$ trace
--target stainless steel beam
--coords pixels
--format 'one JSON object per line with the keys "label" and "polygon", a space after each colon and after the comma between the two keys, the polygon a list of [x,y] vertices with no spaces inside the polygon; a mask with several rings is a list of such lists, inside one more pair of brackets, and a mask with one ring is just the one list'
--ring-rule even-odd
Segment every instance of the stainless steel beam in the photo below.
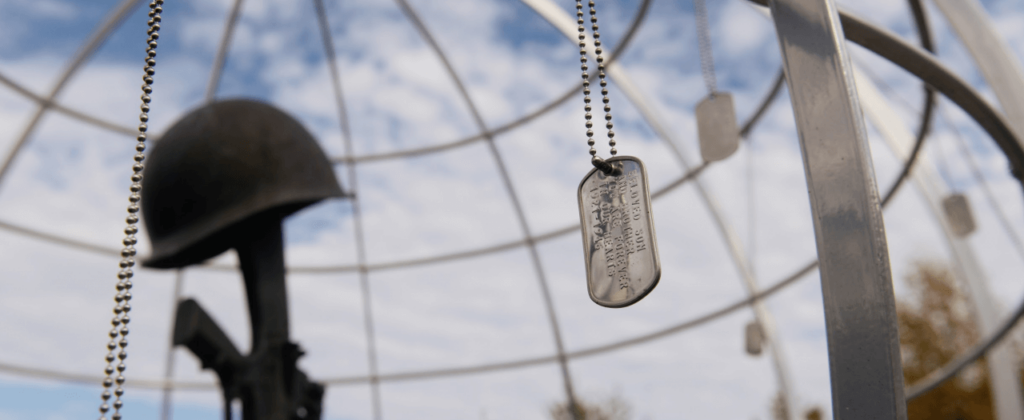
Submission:
{"label": "stainless steel beam", "polygon": [[837,9],[832,0],[770,0],[769,4],[779,40],[803,156],[818,250],[826,322],[832,390],[833,413],[834,419],[907,419],[895,307],[885,233],[866,134]]}

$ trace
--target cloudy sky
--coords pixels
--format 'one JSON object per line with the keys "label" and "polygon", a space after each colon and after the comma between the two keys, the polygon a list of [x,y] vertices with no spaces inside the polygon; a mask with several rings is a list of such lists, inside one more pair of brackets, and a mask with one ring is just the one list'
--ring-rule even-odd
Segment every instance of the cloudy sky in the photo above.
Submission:
{"label": "cloudy sky", "polygon": [[[117,259],[103,249],[116,249],[121,237],[134,137],[48,111],[0,184],[0,399],[0,419],[72,419],[96,415]],[[369,272],[380,374],[402,373],[551,356],[556,351],[537,276],[526,248],[518,246],[470,258]],[[439,58],[394,1],[326,1],[357,157],[451,143],[480,132]],[[441,152],[358,164],[358,194],[364,217],[367,257],[371,265],[428,258],[523,240],[523,233],[491,152],[482,140]],[[746,295],[724,242],[692,184],[666,192],[653,203],[663,271],[661,283],[649,297],[629,309],[598,308],[588,299],[578,231],[537,243],[567,350],[582,350],[664,329],[740,300]],[[741,331],[754,315],[746,308],[693,329],[628,348],[571,360],[569,366],[577,395],[588,401],[618,396],[631,404],[636,419],[769,419],[768,407],[777,387],[769,355],[747,356]],[[577,47],[531,8],[516,0],[409,0],[459,73],[487,128],[494,129],[544,107],[580,82]],[[761,285],[772,285],[814,259],[815,247],[803,168],[786,91],[734,157],[709,167],[700,178],[746,249]],[[244,5],[216,97],[249,97],[272,103],[302,121],[332,158],[344,157],[343,141],[312,1],[248,0]],[[947,189],[968,195],[980,228],[971,238],[995,297],[1007,308],[1016,306],[1024,292],[1017,275],[1024,265],[1010,238],[1024,230],[1024,204],[1000,153],[982,131],[952,105],[943,101],[924,153]],[[494,137],[534,236],[579,223],[575,188],[589,169],[580,97],[574,97],[534,120]],[[557,364],[543,363],[520,369],[426,379],[382,382],[380,391],[385,419],[544,419],[549,406],[565,399]],[[621,64],[692,165],[699,163],[693,108],[706,93],[701,77],[692,2],[654,1]],[[309,352],[299,365],[314,379],[339,381],[368,375],[362,293],[355,271],[298,272],[287,278],[293,338]],[[115,0],[0,0],[0,74],[44,97],[84,41],[119,3]],[[158,134],[202,101],[231,1],[186,0],[165,4],[150,125]],[[708,2],[719,88],[733,93],[740,122],[748,117],[771,85],[779,67],[778,43],[769,20],[740,0]],[[136,125],[146,18],[140,7],[120,26],[56,97],[62,106],[127,128]],[[818,275],[813,272],[766,302],[774,316],[798,411],[817,405],[830,412],[828,363]],[[174,273],[139,269],[135,283],[128,365],[129,384],[163,378],[172,321]],[[295,215],[286,222],[287,260],[291,267],[340,267],[356,263],[351,202],[331,199]],[[901,280],[921,261],[947,262],[949,252],[921,194],[905,187],[884,213],[897,295],[903,297]],[[200,267],[184,272],[184,296],[199,300],[244,352],[250,336],[242,283],[237,272]],[[654,192],[685,173],[668,148],[613,82],[611,96],[620,153],[643,158]],[[216,419],[221,414],[214,379],[186,350],[175,350],[174,380],[201,387],[173,393],[175,418]],[[921,100],[921,84],[898,68],[853,45],[853,62],[866,68],[909,129],[916,129]],[[940,58],[994,102],[995,98],[939,11],[926,1]],[[0,153],[8,153],[38,108],[34,101],[0,85]],[[368,382],[356,380],[327,389],[325,419],[371,419]],[[869,20],[917,42],[909,9],[902,1],[840,1]],[[1009,0],[991,0],[983,4],[1018,59],[1024,56],[1024,6]],[[617,46],[641,3],[637,0],[601,2],[602,40]],[[124,411],[130,419],[159,419],[161,391],[129,386]],[[878,184],[888,186],[902,164],[869,126]],[[1013,228],[1004,230],[962,151],[969,150]],[[70,383],[16,373],[12,365],[94,379],[86,383]],[[92,250],[61,245],[17,232],[12,226],[91,245]],[[335,167],[344,187],[352,187],[344,165]],[[230,267],[236,257],[230,251],[214,263]],[[148,238],[140,234],[140,251],[148,253]],[[569,13],[575,2],[558,2]]]}

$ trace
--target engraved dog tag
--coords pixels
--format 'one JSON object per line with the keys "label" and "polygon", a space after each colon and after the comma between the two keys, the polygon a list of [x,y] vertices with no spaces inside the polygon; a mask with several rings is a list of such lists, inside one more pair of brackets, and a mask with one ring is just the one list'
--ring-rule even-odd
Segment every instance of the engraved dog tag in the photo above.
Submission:
{"label": "engraved dog tag", "polygon": [[718,92],[703,99],[697,106],[695,110],[701,155],[705,161],[712,162],[725,159],[732,155],[737,149],[739,144],[739,131],[737,127],[734,107],[731,94],[723,92]]}
{"label": "engraved dog tag", "polygon": [[967,198],[962,194],[957,193],[944,198],[942,204],[948,221],[954,234],[961,238],[965,237],[971,233],[977,228]]}
{"label": "engraved dog tag", "polygon": [[589,296],[597,304],[608,307],[623,307],[631,305],[643,298],[657,285],[661,274],[659,257],[656,246],[646,169],[637,157],[622,156],[610,158],[606,161],[617,169],[611,176],[598,169],[591,170],[581,183],[578,191]]}

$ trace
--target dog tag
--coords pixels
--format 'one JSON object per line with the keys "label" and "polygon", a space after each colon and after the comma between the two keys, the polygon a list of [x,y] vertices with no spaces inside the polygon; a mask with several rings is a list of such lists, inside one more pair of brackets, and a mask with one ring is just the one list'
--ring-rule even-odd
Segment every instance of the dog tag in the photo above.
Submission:
{"label": "dog tag", "polygon": [[591,170],[581,183],[578,191],[587,277],[588,290],[591,298],[597,304],[607,307],[623,307],[631,305],[643,298],[657,285],[661,274],[659,257],[657,252],[646,169],[637,157],[621,156],[611,158],[606,161],[616,169],[611,176],[598,169]]}
{"label": "dog tag", "polygon": [[728,93],[722,92],[716,92],[702,100],[695,109],[701,155],[705,161],[712,162],[725,159],[732,155],[737,149],[739,144],[739,131],[736,124],[736,119],[732,96]]}
{"label": "dog tag", "polygon": [[944,198],[942,204],[948,221],[954,234],[958,237],[962,238],[967,236],[975,230],[976,226],[969,203],[963,194],[956,193]]}
{"label": "dog tag", "polygon": [[746,351],[749,355],[756,356],[761,354],[763,349],[764,339],[763,331],[757,321],[752,321],[745,326],[745,347]]}

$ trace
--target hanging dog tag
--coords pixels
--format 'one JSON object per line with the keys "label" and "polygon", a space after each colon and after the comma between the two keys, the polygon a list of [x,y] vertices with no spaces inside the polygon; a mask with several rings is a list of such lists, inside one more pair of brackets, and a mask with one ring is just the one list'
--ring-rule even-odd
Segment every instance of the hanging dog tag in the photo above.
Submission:
{"label": "hanging dog tag", "polygon": [[623,307],[631,305],[646,296],[658,283],[661,272],[655,237],[646,170],[641,161],[637,157],[622,156],[610,158],[606,162],[616,168],[611,176],[598,169],[591,170],[581,183],[578,191],[589,294],[594,303],[608,307]]}
{"label": "hanging dog tag", "polygon": [[961,238],[966,237],[976,229],[976,226],[969,203],[963,194],[957,193],[944,198],[942,204],[948,221],[954,234]]}
{"label": "hanging dog tag", "polygon": [[745,326],[745,349],[748,354],[754,356],[760,355],[762,352],[764,341],[764,336],[760,324],[756,321],[752,321]]}
{"label": "hanging dog tag", "polygon": [[739,144],[739,131],[737,127],[734,107],[731,94],[723,92],[716,92],[703,99],[697,106],[695,110],[701,155],[705,161],[712,162],[725,159],[732,155],[737,149]]}

